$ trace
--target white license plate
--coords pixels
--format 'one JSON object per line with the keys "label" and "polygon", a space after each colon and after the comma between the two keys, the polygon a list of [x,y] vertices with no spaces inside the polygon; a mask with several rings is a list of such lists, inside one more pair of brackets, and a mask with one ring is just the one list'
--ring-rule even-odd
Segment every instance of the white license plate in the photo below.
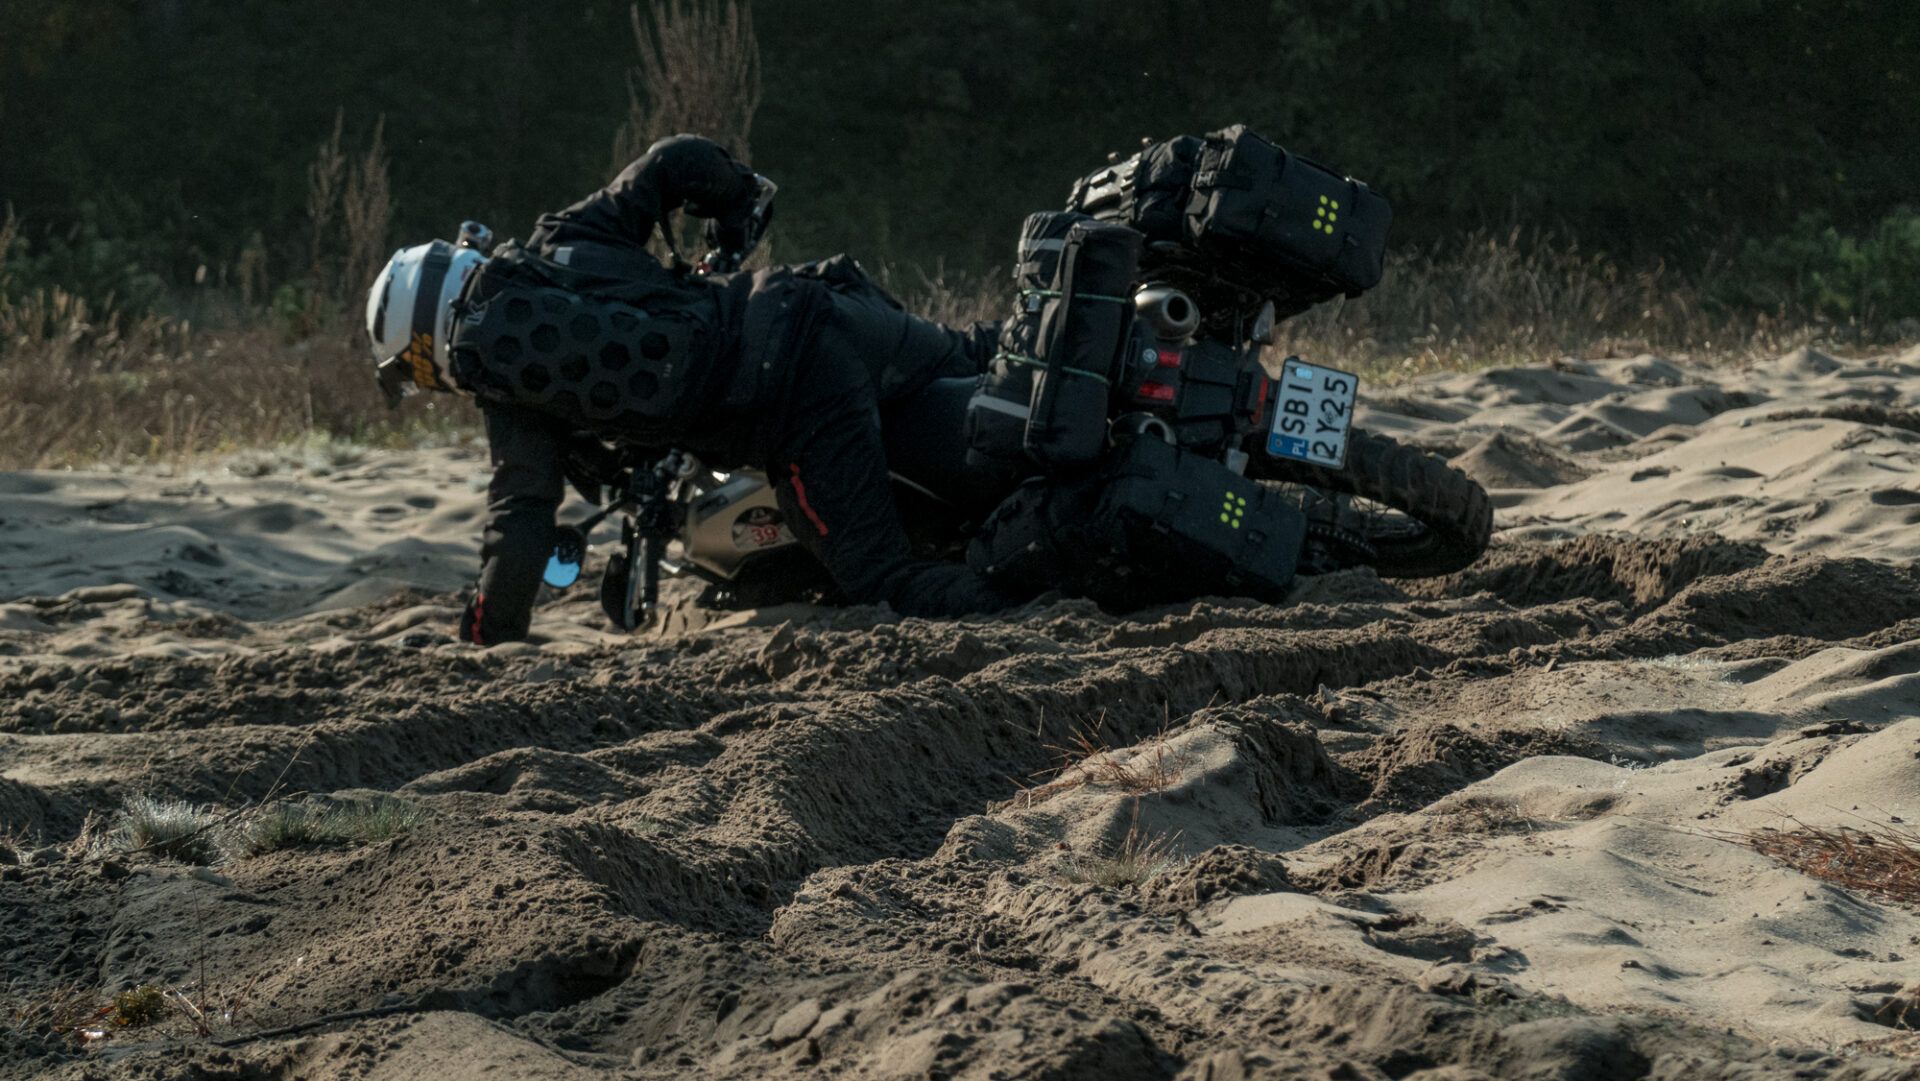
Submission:
{"label": "white license plate", "polygon": [[1359,380],[1352,374],[1288,358],[1276,386],[1276,405],[1267,448],[1269,455],[1335,468],[1343,468]]}

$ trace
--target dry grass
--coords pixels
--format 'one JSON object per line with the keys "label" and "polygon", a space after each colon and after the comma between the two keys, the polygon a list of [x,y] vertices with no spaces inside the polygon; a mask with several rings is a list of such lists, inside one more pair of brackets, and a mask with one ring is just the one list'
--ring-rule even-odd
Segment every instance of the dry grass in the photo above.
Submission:
{"label": "dry grass", "polygon": [[1920,830],[1894,825],[1825,829],[1796,822],[1786,829],[1766,828],[1743,834],[1728,835],[1724,837],[1810,876],[1920,910]]}
{"label": "dry grass", "polygon": [[86,847],[102,854],[149,854],[201,866],[288,849],[333,845],[354,846],[378,843],[406,834],[427,821],[428,811],[414,803],[386,796],[321,805],[274,799],[222,812],[180,801],[159,800],[145,795],[128,798],[96,840]]}
{"label": "dry grass", "polygon": [[7,1003],[1,1031],[17,1039],[39,1037],[71,1038],[88,1023],[103,1021],[112,1007],[102,1007],[95,993],[79,985],[65,984],[34,992],[23,991],[16,983],[8,988],[3,1000]]}
{"label": "dry grass", "polygon": [[[1374,383],[1393,383],[1430,373],[1550,362],[1565,357],[1627,356],[1647,352],[1714,360],[1775,356],[1824,336],[1822,328],[1783,322],[1760,313],[1719,312],[1703,301],[1700,283],[1660,267],[1632,273],[1605,258],[1546,238],[1481,233],[1448,245],[1394,254],[1380,286],[1356,300],[1337,299],[1282,323],[1274,349],[1355,371]],[[951,324],[1003,317],[1013,297],[1002,276],[949,278],[940,274],[901,281],[902,274],[881,275],[918,312]]]}
{"label": "dry grass", "polygon": [[[267,296],[263,248],[244,259],[238,285],[248,312],[236,329],[201,331],[181,320],[120,312],[110,297],[90,301],[56,288],[0,291],[0,470],[139,461],[167,462],[242,449],[306,442],[312,432],[378,445],[407,445],[467,433],[477,426],[471,409],[452,399],[429,400],[390,412],[374,385],[362,326],[354,316],[385,257],[392,203],[382,120],[375,123],[364,153],[352,156],[343,144],[344,114],[340,112],[308,171],[309,261],[304,278],[280,290],[271,313],[251,306]],[[9,212],[0,225],[0,285],[6,282],[6,254],[19,225]]]}
{"label": "dry grass", "polygon": [[209,809],[180,801],[159,800],[143,795],[128,798],[116,817],[106,839],[106,847],[111,851],[124,854],[149,853],[186,863],[203,865],[215,863],[221,857],[220,817]]}
{"label": "dry grass", "polygon": [[64,984],[29,992],[14,984],[3,996],[7,1009],[0,1017],[0,1047],[11,1037],[15,1042],[48,1039],[84,1046],[110,1038],[117,1030],[146,1029],[160,1024],[164,1035],[191,1033],[204,1039],[229,1030],[250,1011],[259,977],[215,995],[201,980],[193,990],[144,984],[113,994],[75,984]]}
{"label": "dry grass", "polygon": [[142,461],[170,463],[234,450],[305,442],[313,431],[373,446],[403,446],[459,438],[477,428],[477,416],[466,402],[445,396],[417,399],[396,412],[388,409],[374,384],[363,346],[333,335],[288,345],[274,328],[263,325],[237,331],[204,333],[159,317],[127,318],[97,311],[77,298],[58,292],[0,308],[0,469],[43,468]]}
{"label": "dry grass", "polygon": [[[241,330],[206,332],[156,317],[128,318],[55,291],[0,303],[0,469],[182,459],[304,441],[315,431],[373,446],[409,446],[472,436],[477,418],[467,403],[448,396],[421,396],[390,413],[374,388],[357,327],[335,315],[306,319],[305,339],[287,344],[287,327],[260,321]],[[1283,323],[1277,349],[1359,372],[1371,382],[1389,384],[1426,373],[1648,351],[1710,359],[1775,356],[1819,336],[1813,328],[1784,325],[1763,316],[1715,313],[1700,303],[1695,286],[1661,270],[1630,274],[1597,257],[1510,235],[1477,237],[1460,246],[1395,256],[1384,284],[1360,300],[1333,302]],[[316,234],[331,235],[342,265],[380,248],[383,160],[377,130],[374,143],[356,166],[333,139],[323,145],[314,170]],[[1012,299],[1005,278],[882,274],[915,310],[950,325],[1004,317]],[[708,29],[733,25],[708,10]]]}
{"label": "dry grass", "polygon": [[323,808],[301,803],[282,803],[268,806],[237,827],[226,841],[227,850],[236,855],[251,856],[279,850],[327,845],[364,845],[389,840],[412,830],[427,818],[424,809],[402,800],[382,797],[369,801],[350,802]]}
{"label": "dry grass", "polygon": [[629,11],[639,61],[629,77],[629,115],[613,139],[613,170],[620,171],[656,139],[679,133],[699,133],[715,140],[746,161],[753,119],[761,100],[760,56],[750,9],[738,0],[652,0],[645,17],[637,3]]}
{"label": "dry grass", "polygon": [[1090,726],[1076,723],[1065,744],[1047,744],[1056,762],[1041,774],[1049,779],[1043,784],[1022,787],[1012,805],[1027,808],[1056,794],[1076,788],[1090,786],[1110,788],[1135,796],[1162,791],[1180,781],[1182,766],[1169,747],[1164,728],[1141,747],[1115,748],[1103,734],[1104,716]]}
{"label": "dry grass", "polygon": [[1276,349],[1348,367],[1376,380],[1392,381],[1434,372],[1545,362],[1565,356],[1628,355],[1646,352],[1714,357],[1780,354],[1812,337],[1812,328],[1784,326],[1761,314],[1717,312],[1702,301],[1700,285],[1660,266],[1634,273],[1576,246],[1514,232],[1502,235],[1480,233],[1449,245],[1392,255],[1383,284],[1357,300],[1338,299],[1283,323]]}
{"label": "dry grass", "polygon": [[1136,806],[1135,820],[1119,845],[1109,852],[1098,854],[1069,853],[1061,860],[1060,873],[1067,881],[1114,889],[1139,886],[1177,867],[1184,861],[1175,854],[1179,836],[1152,835],[1140,830]]}

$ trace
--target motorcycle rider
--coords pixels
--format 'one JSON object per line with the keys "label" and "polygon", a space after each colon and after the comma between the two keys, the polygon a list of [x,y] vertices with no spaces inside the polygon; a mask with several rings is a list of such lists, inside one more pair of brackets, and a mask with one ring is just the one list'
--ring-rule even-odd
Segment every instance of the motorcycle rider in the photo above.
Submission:
{"label": "motorcycle rider", "polygon": [[[649,400],[677,403],[666,416],[595,398],[596,410],[581,410],[586,393],[534,396],[523,387],[567,380],[563,364],[528,375],[529,362],[453,324],[457,300],[473,301],[481,256],[440,242],[399,252],[373,286],[367,316],[376,359],[423,388],[471,392],[481,406],[493,469],[478,586],[461,619],[459,637],[482,646],[524,638],[549,554],[575,432],[586,429],[652,446],[685,448],[716,468],[765,468],[792,531],[853,603],[885,602],[902,615],[947,616],[1006,608],[1019,602],[964,565],[914,560],[892,496],[880,425],[880,406],[943,376],[978,374],[994,350],[991,324],[958,331],[912,316],[845,257],[753,272],[694,275],[664,267],[646,245],[675,208],[708,220],[707,238],[728,251],[746,248],[763,182],[716,142],[682,134],[657,142],[605,187],[566,209],[541,216],[524,250],[554,280],[671,320],[666,386]],[[607,430],[609,412],[622,416],[618,431]]]}

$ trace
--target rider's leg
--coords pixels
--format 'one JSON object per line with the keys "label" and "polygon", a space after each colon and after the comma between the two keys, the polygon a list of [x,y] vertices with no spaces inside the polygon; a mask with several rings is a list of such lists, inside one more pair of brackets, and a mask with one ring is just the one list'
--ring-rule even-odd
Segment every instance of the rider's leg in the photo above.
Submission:
{"label": "rider's leg", "polygon": [[549,416],[521,407],[488,402],[481,405],[494,472],[488,490],[488,517],[483,534],[482,571],[476,592],[460,621],[461,640],[487,645],[523,639],[527,635],[543,572],[554,545],[555,513],[563,500],[562,425]]}
{"label": "rider's leg", "polygon": [[818,330],[814,350],[818,353],[856,358],[865,368],[882,404],[915,393],[936,378],[979,375],[992,356],[998,324],[977,323],[966,329],[952,328],[908,313],[893,297],[863,276],[834,283],[829,294],[831,304]]}
{"label": "rider's leg", "polygon": [[961,564],[914,560],[894,499],[873,391],[852,357],[814,353],[802,369],[800,384],[817,392],[803,394],[769,465],[769,475],[792,532],[824,565],[851,602],[886,602],[903,615],[938,617],[1011,608],[1023,599],[991,587],[980,574]]}

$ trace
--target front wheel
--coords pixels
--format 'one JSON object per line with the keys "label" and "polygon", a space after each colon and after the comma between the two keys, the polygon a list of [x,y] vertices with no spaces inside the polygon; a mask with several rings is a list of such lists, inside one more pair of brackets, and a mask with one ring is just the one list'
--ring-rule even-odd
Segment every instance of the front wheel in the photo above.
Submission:
{"label": "front wheel", "polygon": [[1345,468],[1336,469],[1266,456],[1263,446],[1255,448],[1246,472],[1250,479],[1304,486],[1303,506],[1309,517],[1309,537],[1324,561],[1314,571],[1364,564],[1370,565],[1383,577],[1433,577],[1458,572],[1475,562],[1488,545],[1492,524],[1492,502],[1483,487],[1432,454],[1399,444],[1389,437],[1355,429],[1350,434]]}

